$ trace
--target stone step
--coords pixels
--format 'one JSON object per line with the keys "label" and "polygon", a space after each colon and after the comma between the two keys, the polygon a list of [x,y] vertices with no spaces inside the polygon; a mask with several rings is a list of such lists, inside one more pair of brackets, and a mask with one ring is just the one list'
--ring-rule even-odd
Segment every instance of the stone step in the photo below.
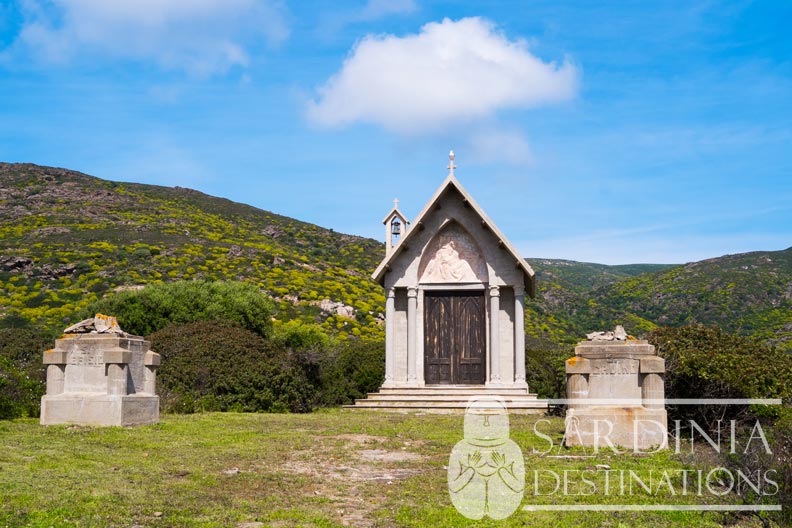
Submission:
{"label": "stone step", "polygon": [[382,388],[376,393],[369,393],[369,395],[374,394],[404,394],[425,395],[442,394],[446,395],[450,394],[469,395],[492,395],[496,396],[501,395],[529,395],[528,390],[523,388],[500,388],[470,387],[457,387],[426,387],[404,388]]}
{"label": "stone step", "polygon": [[[342,406],[346,409],[359,411],[360,410],[387,412],[416,413],[465,414],[467,404],[448,402],[444,403],[417,405],[406,405],[396,402],[388,402],[384,405],[378,405],[367,400],[362,400],[354,405],[350,405]],[[532,402],[532,405],[507,405],[508,412],[514,414],[543,414],[547,409],[546,402],[540,400]]]}
{"label": "stone step", "polygon": [[537,395],[524,393],[520,394],[488,394],[484,395],[478,394],[392,394],[370,393],[364,401],[461,401],[468,402],[472,397],[485,396],[497,396],[506,401],[513,401],[518,400],[523,401],[537,401]]}
{"label": "stone step", "polygon": [[[374,399],[356,400],[355,405],[360,406],[385,407],[390,406],[415,407],[444,407],[442,406],[466,408],[468,404],[467,400],[460,400],[451,398],[428,400],[403,400],[402,399]],[[505,401],[506,407],[516,407],[547,408],[547,402],[543,400],[533,399],[511,399]]]}
{"label": "stone step", "polygon": [[525,388],[472,386],[456,385],[454,386],[405,387],[381,388],[379,392],[368,394],[366,399],[357,399],[354,405],[344,406],[348,409],[364,409],[386,411],[448,413],[464,413],[471,398],[492,396],[502,399],[510,412],[525,413],[544,413],[548,407],[547,401],[538,399],[536,394],[531,393]]}

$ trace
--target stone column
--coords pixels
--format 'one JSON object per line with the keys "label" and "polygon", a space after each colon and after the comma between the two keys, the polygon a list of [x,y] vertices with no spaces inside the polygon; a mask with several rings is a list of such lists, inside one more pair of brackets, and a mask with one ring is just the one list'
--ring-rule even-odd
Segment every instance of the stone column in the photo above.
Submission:
{"label": "stone column", "polygon": [[43,362],[46,366],[46,395],[56,395],[64,393],[65,387],[65,370],[69,355],[67,350],[56,350],[52,349],[44,352],[43,357]]}
{"label": "stone column", "polygon": [[416,305],[415,343],[416,349],[416,383],[420,386],[425,386],[425,380],[424,329],[423,327],[424,323],[425,292],[422,288],[418,288],[417,292]]}
{"label": "stone column", "polygon": [[395,307],[395,288],[391,288],[387,290],[386,297],[385,320],[385,352],[386,356],[385,371],[385,380],[383,386],[388,387],[392,386],[394,381],[394,362],[393,351],[394,329]]}
{"label": "stone column", "polygon": [[127,368],[126,364],[116,363],[110,363],[106,365],[107,371],[107,395],[127,395]]}
{"label": "stone column", "polygon": [[525,358],[525,329],[524,306],[524,297],[525,291],[523,287],[515,286],[514,291],[514,342],[515,352],[514,356],[515,364],[515,384],[522,386],[526,386]]}
{"label": "stone column", "polygon": [[646,408],[664,408],[663,400],[664,396],[664,382],[662,376],[657,373],[650,373],[644,375],[642,386],[642,399]]}
{"label": "stone column", "polygon": [[589,395],[589,376],[592,371],[591,361],[577,355],[565,361],[566,381],[566,394],[569,409],[578,409],[589,406],[587,402]]}
{"label": "stone column", "polygon": [[144,373],[144,393],[153,395],[156,394],[156,367],[152,366],[146,366]]}
{"label": "stone column", "polygon": [[416,323],[417,301],[417,296],[418,292],[416,288],[410,287],[407,292],[408,299],[407,308],[407,380],[408,384],[413,384],[417,383],[416,366],[416,355],[417,343],[416,339],[417,333]]}
{"label": "stone column", "polygon": [[127,395],[127,370],[133,354],[128,350],[120,348],[117,346],[104,351],[104,362],[106,366],[107,380],[107,395]]}
{"label": "stone column", "polygon": [[46,371],[46,395],[57,395],[64,392],[65,374],[65,365],[61,364],[48,364]]}
{"label": "stone column", "polygon": [[567,387],[566,387],[568,403],[568,408],[578,408],[584,406],[588,395],[588,380],[586,375],[582,374],[570,374],[567,378]]}
{"label": "stone column", "polygon": [[146,352],[144,363],[145,367],[144,376],[144,393],[155,395],[156,393],[156,370],[160,363],[161,357],[162,356],[150,350]]}
{"label": "stone column", "polygon": [[498,286],[490,286],[489,290],[490,296],[490,366],[491,370],[490,377],[491,382],[497,384],[501,383],[500,360],[500,332],[499,327],[500,315],[499,296],[500,294]]}
{"label": "stone column", "polygon": [[645,357],[640,359],[639,365],[641,376],[641,394],[643,406],[647,408],[664,409],[664,381],[663,377],[665,370],[665,366],[664,359],[656,356]]}

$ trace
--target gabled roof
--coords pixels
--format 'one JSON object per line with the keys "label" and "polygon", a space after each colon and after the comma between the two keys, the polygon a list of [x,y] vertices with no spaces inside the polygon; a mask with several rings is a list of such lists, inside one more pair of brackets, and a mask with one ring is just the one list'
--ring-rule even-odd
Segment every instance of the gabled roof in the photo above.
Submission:
{"label": "gabled roof", "polygon": [[[419,225],[431,211],[444,193],[452,187],[458,191],[470,207],[482,220],[501,243],[504,249],[509,252],[514,259],[516,264],[525,273],[527,291],[532,298],[535,294],[535,272],[497,227],[459,182],[452,172],[444,181],[424,207],[413,222],[415,226]],[[371,277],[381,285],[386,271],[401,252],[401,248],[407,246],[409,242],[421,230],[417,229],[411,229],[396,244],[390,254],[386,256]],[[393,212],[393,210],[386,219],[387,220]]]}
{"label": "gabled roof", "polygon": [[395,215],[399,217],[406,225],[410,223],[405,215],[399,210],[397,206],[394,206],[390,212],[386,215],[382,222],[384,225]]}

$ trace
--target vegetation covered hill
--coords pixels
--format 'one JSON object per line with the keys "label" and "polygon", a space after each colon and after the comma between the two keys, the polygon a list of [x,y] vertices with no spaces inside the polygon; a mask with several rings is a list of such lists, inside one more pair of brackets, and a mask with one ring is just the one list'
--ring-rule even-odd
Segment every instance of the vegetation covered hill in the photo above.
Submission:
{"label": "vegetation covered hill", "polygon": [[768,343],[792,350],[792,247],[782,251],[767,251],[725,256],[675,267],[667,270],[638,275],[595,290],[588,302],[579,304],[579,310],[572,316],[581,324],[608,323],[625,320],[637,334],[657,325],[672,326],[699,324],[719,327],[728,332],[757,337]]}
{"label": "vegetation covered hill", "polygon": [[[189,189],[111,182],[69,170],[32,165],[0,163],[0,325],[38,324],[61,329],[89,304],[114,290],[182,279],[241,280],[254,284],[276,298],[279,321],[297,318],[318,323],[329,333],[345,339],[357,336],[369,340],[382,338],[383,291],[368,277],[385,253],[382,242],[344,234]],[[537,258],[527,258],[538,274],[538,298],[528,303],[526,317],[530,346],[542,347],[573,343],[587,332],[623,323],[630,332],[641,336],[658,325],[709,324],[792,348],[792,248],[784,251],[734,255],[678,266],[645,264],[614,266]]]}
{"label": "vegetation covered hill", "polygon": [[677,326],[695,324],[717,326],[729,332],[757,337],[768,343],[792,351],[792,248],[780,251],[769,251],[732,255],[676,266],[647,265],[609,266],[553,260],[529,259],[537,270],[540,296],[527,310],[529,325],[534,336],[544,336],[557,343],[575,339],[592,330],[612,328],[615,324],[623,324],[633,335],[643,335],[659,326]]}
{"label": "vegetation covered hill", "polygon": [[537,298],[526,306],[527,322],[527,330],[535,346],[546,346],[559,343],[574,342],[584,334],[599,327],[590,327],[582,324],[578,316],[580,303],[587,301],[591,292],[606,287],[616,282],[642,274],[673,268],[674,265],[655,264],[607,265],[557,259],[527,258],[537,274]]}
{"label": "vegetation covered hill", "polygon": [[[369,337],[380,334],[378,314],[385,302],[381,288],[367,278],[384,254],[384,246],[376,241],[340,233],[188,189],[105,181],[73,171],[26,164],[0,164],[0,316],[19,316],[32,322],[61,327],[72,321],[77,311],[109,291],[159,281],[172,281],[181,279],[242,280],[257,284],[280,302],[281,318],[301,317],[320,320],[324,327],[343,336],[355,335]],[[355,317],[341,317],[334,306],[318,306],[324,298],[353,307]]]}

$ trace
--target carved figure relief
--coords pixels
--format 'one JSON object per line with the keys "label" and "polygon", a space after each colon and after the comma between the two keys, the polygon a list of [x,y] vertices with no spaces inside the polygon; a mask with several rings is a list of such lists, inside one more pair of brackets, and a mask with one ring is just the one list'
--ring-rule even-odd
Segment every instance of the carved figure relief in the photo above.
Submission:
{"label": "carved figure relief", "polygon": [[454,283],[487,282],[487,273],[485,263],[475,242],[463,228],[455,223],[447,227],[432,240],[426,251],[419,269],[421,283]]}

